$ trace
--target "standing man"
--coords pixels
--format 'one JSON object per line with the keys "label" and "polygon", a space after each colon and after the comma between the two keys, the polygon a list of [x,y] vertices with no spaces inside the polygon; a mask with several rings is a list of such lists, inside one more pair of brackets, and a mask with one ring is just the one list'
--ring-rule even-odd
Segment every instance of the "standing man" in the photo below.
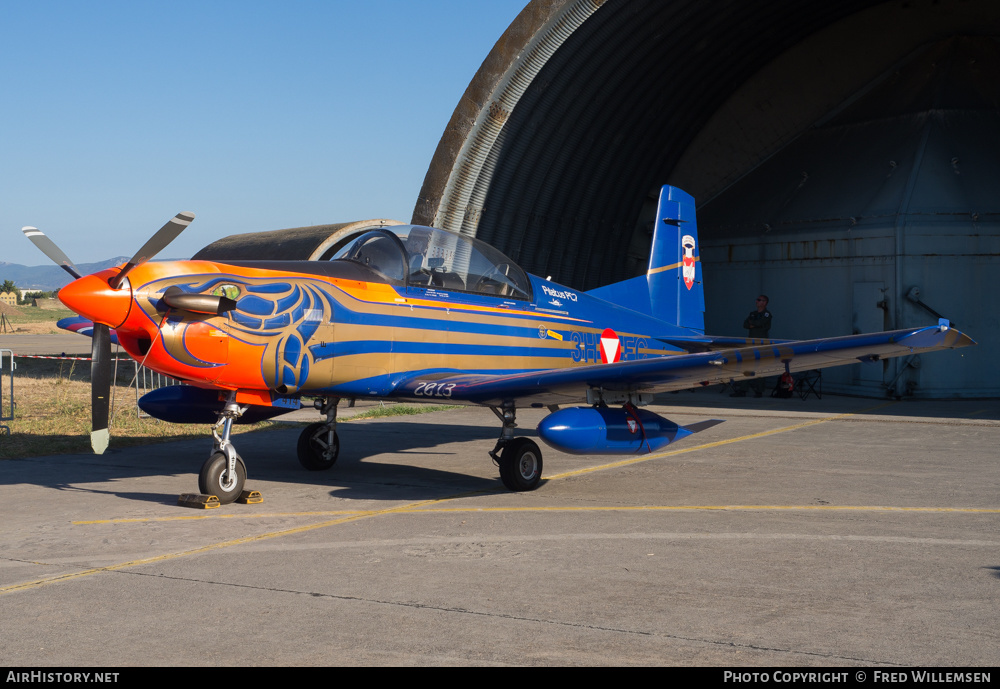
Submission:
{"label": "standing man", "polygon": [[770,299],[765,295],[761,294],[756,299],[756,309],[750,313],[744,322],[743,327],[747,329],[750,338],[763,339],[767,339],[771,325],[772,317],[767,308]]}
{"label": "standing man", "polygon": [[[748,331],[748,337],[754,339],[768,339],[771,325],[772,317],[768,309],[769,298],[761,293],[756,299],[756,309],[750,312],[743,325]],[[765,385],[763,378],[754,377],[749,383],[742,381],[736,385],[736,389],[730,396],[737,397],[746,397],[748,387],[753,389],[755,398],[762,397]]]}

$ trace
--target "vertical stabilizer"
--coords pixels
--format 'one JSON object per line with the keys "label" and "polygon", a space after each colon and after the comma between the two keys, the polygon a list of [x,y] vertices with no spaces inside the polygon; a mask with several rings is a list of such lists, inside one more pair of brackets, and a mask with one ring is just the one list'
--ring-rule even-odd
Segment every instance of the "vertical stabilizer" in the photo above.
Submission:
{"label": "vertical stabilizer", "polygon": [[704,320],[705,302],[694,198],[678,188],[666,185],[661,190],[658,206],[647,278],[652,316],[667,322],[704,333]]}
{"label": "vertical stabilizer", "polygon": [[648,270],[646,274],[589,291],[588,294],[620,306],[631,309],[669,323],[704,334],[704,293],[694,198],[678,188],[666,185],[662,187],[658,204]]}

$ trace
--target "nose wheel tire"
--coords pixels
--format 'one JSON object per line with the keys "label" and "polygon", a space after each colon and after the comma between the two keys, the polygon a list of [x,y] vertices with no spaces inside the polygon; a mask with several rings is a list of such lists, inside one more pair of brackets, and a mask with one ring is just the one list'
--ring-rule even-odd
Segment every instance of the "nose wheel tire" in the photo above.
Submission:
{"label": "nose wheel tire", "polygon": [[228,504],[236,500],[242,493],[247,475],[246,468],[241,458],[236,456],[235,477],[225,477],[228,461],[224,452],[216,452],[206,461],[201,470],[199,478],[199,489],[202,494],[217,496],[221,504]]}
{"label": "nose wheel tire", "polygon": [[537,444],[528,438],[521,437],[511,440],[501,453],[499,464],[501,480],[509,490],[518,492],[534,490],[540,483],[543,465],[541,452]]}
{"label": "nose wheel tire", "polygon": [[330,442],[327,424],[318,422],[309,425],[300,434],[297,444],[297,456],[303,467],[311,471],[329,470],[336,462],[339,454],[339,439],[335,431],[332,435],[332,442]]}

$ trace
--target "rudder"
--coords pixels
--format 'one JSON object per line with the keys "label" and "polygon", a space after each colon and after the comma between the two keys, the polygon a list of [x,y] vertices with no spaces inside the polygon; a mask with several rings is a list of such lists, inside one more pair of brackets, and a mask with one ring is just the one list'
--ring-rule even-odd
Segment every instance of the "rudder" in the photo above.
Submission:
{"label": "rudder", "polygon": [[675,187],[663,185],[658,205],[648,271],[646,275],[650,298],[651,314],[658,319],[703,333],[705,329],[704,322],[705,301],[694,197]]}

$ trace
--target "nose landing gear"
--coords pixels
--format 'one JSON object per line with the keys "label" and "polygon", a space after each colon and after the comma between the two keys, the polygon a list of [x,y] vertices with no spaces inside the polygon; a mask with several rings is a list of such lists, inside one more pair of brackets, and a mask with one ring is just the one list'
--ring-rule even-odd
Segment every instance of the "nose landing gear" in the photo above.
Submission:
{"label": "nose landing gear", "polygon": [[217,495],[220,504],[230,504],[242,495],[247,474],[245,465],[230,440],[233,421],[241,416],[245,410],[235,403],[235,393],[231,393],[224,408],[219,414],[219,420],[212,430],[214,445],[209,457],[202,467],[199,477],[199,490],[203,495]]}

